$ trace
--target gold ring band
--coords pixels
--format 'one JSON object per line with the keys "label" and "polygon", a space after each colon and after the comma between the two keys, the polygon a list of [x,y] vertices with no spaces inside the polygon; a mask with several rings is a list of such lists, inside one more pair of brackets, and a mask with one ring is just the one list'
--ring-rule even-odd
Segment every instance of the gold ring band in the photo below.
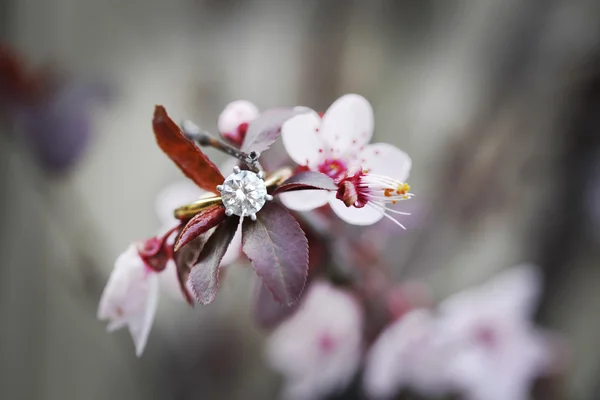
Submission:
{"label": "gold ring band", "polygon": [[[211,206],[222,203],[221,195],[220,197],[212,193],[206,193],[199,199],[187,205],[179,207],[173,212],[176,219],[183,220],[190,219],[201,211]],[[270,188],[278,185],[292,176],[292,170],[289,168],[283,168],[278,170],[267,178],[265,181],[266,188]]]}

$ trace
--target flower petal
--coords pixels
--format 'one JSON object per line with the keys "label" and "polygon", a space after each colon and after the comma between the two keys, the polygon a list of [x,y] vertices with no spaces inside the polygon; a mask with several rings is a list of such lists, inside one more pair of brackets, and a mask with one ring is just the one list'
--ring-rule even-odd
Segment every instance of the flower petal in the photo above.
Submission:
{"label": "flower petal", "polygon": [[139,358],[144,350],[155,316],[158,302],[159,290],[159,283],[157,274],[151,273],[146,275],[146,294],[144,308],[144,312],[139,314],[134,318],[129,321],[129,330],[135,345],[136,350],[136,354]]}
{"label": "flower petal", "polygon": [[438,345],[436,340],[439,333],[436,329],[436,322],[431,311],[423,309],[415,309],[385,329],[371,348],[366,360],[366,364],[363,380],[365,390],[370,398],[391,398],[403,388],[409,387],[421,394],[435,398],[439,397],[450,388],[445,362],[445,350]]}
{"label": "flower petal", "polygon": [[374,124],[373,110],[370,104],[364,97],[354,94],[349,94],[341,97],[332,104],[323,116],[320,133],[323,138],[333,150],[333,158],[354,158],[361,148],[369,142],[373,134]]}
{"label": "flower petal", "polygon": [[333,210],[341,219],[350,224],[363,226],[367,225],[371,225],[379,221],[383,218],[383,213],[367,205],[367,206],[360,208],[346,206],[343,201],[334,198],[330,203]]}
{"label": "flower petal", "polygon": [[306,113],[296,116],[285,122],[282,128],[282,140],[288,154],[297,164],[311,167],[309,168],[314,169],[324,157],[325,145],[321,137],[321,133],[317,131],[321,125],[321,119],[317,113],[311,110]]}
{"label": "flower petal", "polygon": [[115,267],[103,292],[98,311],[98,319],[109,319],[109,329],[113,330],[127,325],[135,345],[137,355],[141,356],[145,346],[154,318],[157,306],[159,285],[157,274],[148,270],[139,256],[136,246],[132,245],[115,261]]}
{"label": "flower petal", "polygon": [[411,158],[403,151],[390,144],[384,143],[368,144],[360,153],[358,159],[362,168],[369,169],[371,173],[387,176],[402,182],[406,182],[410,172],[412,164]]}
{"label": "flower petal", "polygon": [[317,399],[326,398],[328,394],[335,394],[344,388],[353,378],[360,363],[362,352],[363,317],[361,308],[353,295],[326,282],[315,281],[307,290],[297,310],[277,327],[269,338],[266,345],[266,357],[271,367],[284,376],[284,398],[303,399]]}
{"label": "flower petal", "polygon": [[119,311],[126,311],[120,306],[127,295],[129,287],[131,283],[131,276],[138,275],[138,271],[143,271],[145,267],[143,262],[138,253],[136,245],[132,243],[127,250],[120,255],[115,262],[114,268],[104,289],[100,301],[97,316],[98,320],[117,320],[123,317],[123,312]]}
{"label": "flower petal", "polygon": [[246,100],[238,100],[228,104],[221,113],[218,119],[218,129],[221,134],[231,135],[232,134],[237,134],[238,127],[242,124],[246,123],[246,124],[257,118],[259,114],[258,108],[252,103]]}
{"label": "flower petal", "polygon": [[300,211],[309,211],[325,205],[333,198],[335,198],[335,194],[324,190],[304,190],[298,191],[287,192],[279,194],[279,198],[284,205],[291,210]]}

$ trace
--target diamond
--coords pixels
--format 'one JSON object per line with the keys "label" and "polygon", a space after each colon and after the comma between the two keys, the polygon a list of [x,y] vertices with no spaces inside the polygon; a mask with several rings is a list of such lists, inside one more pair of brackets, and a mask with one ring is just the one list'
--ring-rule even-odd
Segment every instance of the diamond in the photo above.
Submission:
{"label": "diamond", "polygon": [[230,175],[225,180],[221,188],[221,195],[223,203],[228,210],[231,210],[232,213],[239,216],[249,216],[259,211],[264,205],[267,199],[267,189],[265,183],[256,173],[249,171],[241,171]]}

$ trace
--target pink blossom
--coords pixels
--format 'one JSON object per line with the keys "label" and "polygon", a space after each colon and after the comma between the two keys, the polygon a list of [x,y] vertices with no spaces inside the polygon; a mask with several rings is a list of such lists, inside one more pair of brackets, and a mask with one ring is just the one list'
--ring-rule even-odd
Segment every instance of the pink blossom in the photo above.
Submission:
{"label": "pink blossom", "polygon": [[249,123],[259,116],[259,109],[252,103],[245,100],[238,100],[228,104],[218,118],[218,129],[222,136],[230,142],[240,147],[245,137]]}
{"label": "pink blossom", "polygon": [[311,110],[288,121],[282,127],[283,142],[290,157],[303,168],[324,173],[336,181],[339,187],[338,192],[310,191],[287,193],[281,196],[282,202],[289,208],[299,211],[307,211],[329,204],[337,215],[348,223],[359,225],[369,225],[377,222],[385,216],[403,227],[392,215],[405,213],[393,209],[389,206],[411,197],[410,188],[405,182],[411,169],[411,159],[406,153],[389,144],[383,143],[369,144],[374,129],[373,111],[368,101],[360,95],[348,94],[335,101],[321,118],[317,113]]}
{"label": "pink blossom", "polygon": [[273,332],[268,341],[267,356],[270,365],[284,376],[285,382],[284,395],[291,399],[310,399],[321,398],[327,395],[344,389],[354,376],[360,363],[362,350],[362,312],[355,298],[345,291],[334,287],[328,283],[318,281],[311,285],[299,308],[289,319],[285,321]]}
{"label": "pink blossom", "polygon": [[132,244],[115,262],[115,266],[101,297],[97,315],[100,320],[109,320],[107,331],[112,332],[127,325],[133,340],[138,358],[143,352],[149,335],[156,311],[158,300],[158,274],[147,268],[139,255],[138,248]]}
{"label": "pink blossom", "polygon": [[445,393],[450,387],[445,363],[448,349],[443,347],[439,339],[435,317],[432,311],[424,309],[417,309],[410,312],[392,324],[382,333],[369,352],[363,378],[364,390],[372,399],[384,399],[391,398],[402,389],[409,388],[422,394],[435,397]]}
{"label": "pink blossom", "polygon": [[365,391],[374,398],[389,398],[402,388],[410,388],[424,395],[439,395],[445,393],[461,393],[469,399],[478,400],[524,400],[528,398],[532,380],[549,371],[552,352],[549,336],[536,328],[530,319],[536,305],[540,289],[540,279],[537,269],[531,266],[520,266],[505,271],[482,285],[453,295],[439,305],[437,313],[414,311],[397,321],[384,331],[369,353],[364,378]]}
{"label": "pink blossom", "polygon": [[550,367],[552,349],[547,335],[534,326],[531,319],[539,297],[541,282],[538,269],[529,265],[523,265],[505,271],[481,286],[454,295],[440,305],[440,330],[455,351],[447,361],[450,377],[457,389],[473,400],[528,400],[532,380],[546,373]]}

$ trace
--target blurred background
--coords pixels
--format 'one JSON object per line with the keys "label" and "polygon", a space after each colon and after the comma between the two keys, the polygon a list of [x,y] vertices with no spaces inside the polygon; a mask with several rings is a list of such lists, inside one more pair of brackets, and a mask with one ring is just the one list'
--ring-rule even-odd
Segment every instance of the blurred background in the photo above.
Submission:
{"label": "blurred background", "polygon": [[214,133],[219,112],[231,100],[248,99],[262,108],[301,104],[323,111],[341,94],[358,92],[370,100],[375,110],[375,140],[390,142],[411,154],[413,165],[410,182],[416,194],[408,231],[395,238],[388,251],[398,279],[416,277],[431,284],[438,299],[490,276],[495,271],[523,261],[537,262],[544,270],[545,288],[537,319],[541,325],[561,332],[571,345],[570,366],[563,380],[542,399],[596,399],[600,390],[600,290],[600,4],[597,0],[359,1],[179,0],[175,1],[0,0],[0,40],[21,56],[26,69],[48,75],[44,99],[15,107],[6,95],[0,118],[0,255],[0,399],[275,399],[281,381],[263,362],[264,333],[254,323],[249,299],[254,295],[255,275],[247,268],[232,268],[215,303],[192,309],[164,294],[145,354],[137,360],[127,331],[106,335],[105,324],[96,320],[96,305],[116,257],[134,240],[151,236],[160,227],[155,212],[155,196],[167,185],[182,180],[182,175],[156,145],[150,125],[154,104],[164,104],[175,120],[189,117]]}

